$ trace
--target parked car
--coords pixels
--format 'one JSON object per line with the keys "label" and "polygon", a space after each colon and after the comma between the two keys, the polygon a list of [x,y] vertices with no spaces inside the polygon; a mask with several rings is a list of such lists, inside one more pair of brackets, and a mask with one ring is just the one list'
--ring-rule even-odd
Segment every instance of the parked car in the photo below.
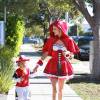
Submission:
{"label": "parked car", "polygon": [[26,37],[23,37],[23,44],[26,43],[30,42],[29,41],[29,37],[28,36],[24,36]]}
{"label": "parked car", "polygon": [[23,44],[26,43],[31,43],[35,45],[36,46],[43,46],[44,42],[43,39],[39,38],[31,37],[24,37],[23,40]]}
{"label": "parked car", "polygon": [[43,40],[44,39],[38,38],[30,38],[30,43],[33,43],[35,47],[42,47],[44,43]]}
{"label": "parked car", "polygon": [[90,41],[94,40],[93,39],[93,36],[83,36],[81,37],[80,37],[78,41],[78,45],[80,49],[80,54],[79,52],[76,56],[75,54],[75,58],[82,60],[89,60],[90,48]]}
{"label": "parked car", "polygon": [[78,43],[78,41],[80,37],[81,36],[69,36],[72,37],[73,40],[77,43]]}

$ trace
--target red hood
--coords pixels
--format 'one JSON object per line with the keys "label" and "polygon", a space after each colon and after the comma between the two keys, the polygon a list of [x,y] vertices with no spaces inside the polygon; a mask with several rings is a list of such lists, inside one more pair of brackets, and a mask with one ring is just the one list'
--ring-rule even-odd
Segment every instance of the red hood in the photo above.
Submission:
{"label": "red hood", "polygon": [[49,28],[50,32],[50,36],[52,37],[56,37],[54,36],[53,27],[54,26],[55,26],[62,31],[62,36],[60,37],[68,37],[66,38],[70,37],[67,35],[68,29],[68,25],[65,21],[61,20],[57,20],[55,21],[51,24]]}
{"label": "red hood", "polygon": [[49,28],[50,32],[50,37],[45,44],[43,48],[43,52],[47,52],[48,50],[50,56],[52,52],[52,47],[53,45],[59,38],[60,37],[55,36],[53,30],[53,26],[55,26],[60,29],[61,29],[62,33],[62,36],[60,38],[61,39],[65,45],[65,47],[66,47],[68,51],[75,53],[78,53],[79,51],[79,49],[77,45],[74,40],[70,38],[67,34],[68,30],[68,25],[65,21],[59,20],[54,21],[52,24],[51,24]]}

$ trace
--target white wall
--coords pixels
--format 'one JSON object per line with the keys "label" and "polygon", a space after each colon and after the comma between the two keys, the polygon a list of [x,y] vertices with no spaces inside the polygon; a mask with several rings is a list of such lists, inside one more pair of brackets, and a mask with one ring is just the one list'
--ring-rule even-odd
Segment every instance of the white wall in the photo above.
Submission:
{"label": "white wall", "polygon": [[3,37],[5,37],[4,30],[4,21],[0,21],[0,45],[4,45],[5,38]]}

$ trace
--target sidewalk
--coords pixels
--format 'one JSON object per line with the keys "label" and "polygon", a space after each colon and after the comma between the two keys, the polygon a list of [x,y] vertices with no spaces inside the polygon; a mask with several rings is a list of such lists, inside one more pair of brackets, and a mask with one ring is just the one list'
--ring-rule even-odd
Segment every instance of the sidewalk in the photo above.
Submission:
{"label": "sidewalk", "polygon": [[[31,79],[30,89],[31,91],[31,100],[53,100],[51,99],[52,95],[51,97],[52,93],[51,95],[52,91],[51,84],[49,80],[50,79],[44,78],[36,78],[38,79],[35,78],[33,79]],[[63,100],[83,100],[69,87],[66,83],[64,89],[63,94],[64,92],[63,96]],[[9,91],[9,95],[7,100],[15,100],[15,96],[14,98],[15,93],[14,90],[15,92],[15,87],[14,87]]]}
{"label": "sidewalk", "polygon": [[[37,77],[30,78],[30,84],[31,96],[31,100],[52,100],[51,97],[52,97],[51,94],[52,96],[51,92],[52,93],[50,80],[44,76],[43,76],[42,72],[44,67],[39,67],[41,68],[37,70],[40,70],[34,75],[37,76]],[[29,63],[30,69],[33,69],[34,62],[35,64],[36,62],[39,58],[39,54],[38,56],[32,46],[28,44],[24,44],[23,46],[22,44],[21,53],[22,54],[26,54],[26,56],[30,57],[30,65]],[[82,100],[70,87],[68,84],[65,84],[64,90],[63,93],[63,100]],[[15,100],[15,87],[13,87],[9,92],[8,99],[6,100]],[[83,63],[77,63],[77,65],[73,64],[73,68],[76,69],[75,72],[76,74],[79,70],[79,67],[83,66],[85,66],[81,64]],[[83,70],[83,74],[84,73],[83,69],[79,71],[82,72]],[[86,73],[90,73],[88,72],[90,71],[86,72]],[[44,65],[45,67],[46,62]],[[84,70],[87,71],[85,68]],[[74,68],[75,67],[77,68]]]}

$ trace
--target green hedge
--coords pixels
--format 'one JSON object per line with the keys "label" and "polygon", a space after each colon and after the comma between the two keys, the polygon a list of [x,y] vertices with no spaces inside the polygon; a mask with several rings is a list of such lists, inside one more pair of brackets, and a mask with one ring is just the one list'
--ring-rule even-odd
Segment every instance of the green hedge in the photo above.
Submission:
{"label": "green hedge", "polygon": [[7,26],[6,33],[6,45],[10,47],[11,48],[12,48],[14,55],[15,56],[17,56],[19,53],[20,47],[23,41],[24,32],[25,30],[24,21],[22,16],[14,15],[9,17],[8,18],[7,23],[6,28]]}
{"label": "green hedge", "polygon": [[13,81],[12,83],[12,77],[14,69],[13,60],[12,59],[13,57],[12,50],[6,47],[2,47],[4,48],[0,48],[0,93],[4,93],[4,94],[8,92],[10,88],[13,84],[12,85]]}

